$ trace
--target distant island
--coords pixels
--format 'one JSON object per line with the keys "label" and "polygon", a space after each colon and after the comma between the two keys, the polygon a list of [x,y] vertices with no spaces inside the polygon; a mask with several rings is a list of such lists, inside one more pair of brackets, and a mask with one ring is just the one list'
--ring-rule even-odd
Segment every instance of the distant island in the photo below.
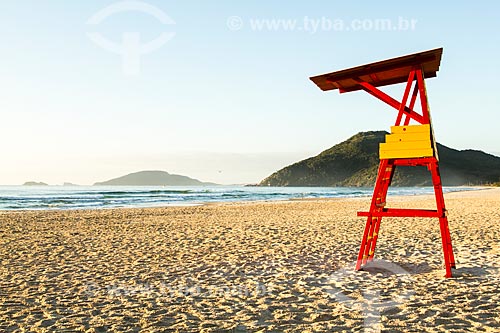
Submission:
{"label": "distant island", "polygon": [[43,182],[28,181],[23,184],[23,186],[47,186],[49,185]]}
{"label": "distant island", "polygon": [[95,183],[94,186],[212,186],[217,184],[208,182],[204,182],[185,176],[173,174],[163,171],[140,171],[106,181]]}
{"label": "distant island", "polygon": [[[274,173],[259,183],[260,186],[366,186],[370,187],[374,185],[379,163],[378,149],[380,143],[385,141],[386,131],[371,131],[358,133],[349,139],[326,150],[314,157],[309,158],[286,167]],[[438,143],[438,152],[440,160],[440,170],[444,186],[452,186],[496,184],[500,181],[500,157],[475,150],[458,150],[447,147]],[[394,176],[392,184],[396,186],[432,186],[430,174],[425,167],[397,167]]]}

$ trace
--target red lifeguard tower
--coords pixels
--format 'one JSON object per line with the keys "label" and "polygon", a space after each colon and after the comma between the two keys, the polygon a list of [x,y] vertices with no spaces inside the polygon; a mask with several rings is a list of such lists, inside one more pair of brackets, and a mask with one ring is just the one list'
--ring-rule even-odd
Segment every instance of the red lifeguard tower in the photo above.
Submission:
{"label": "red lifeguard tower", "polygon": [[[439,171],[438,154],[432,126],[424,79],[436,77],[439,67],[443,48],[432,50],[360,66],[309,78],[322,90],[325,91],[338,89],[342,93],[363,90],[391,106],[398,111],[395,123],[391,128],[391,134],[386,135],[386,142],[380,144],[380,161],[377,178],[369,211],[365,212],[358,212],[358,216],[366,216],[367,220],[355,270],[359,270],[368,262],[373,260],[376,245],[381,221],[383,217],[427,217],[439,219],[446,273],[446,277],[452,277],[451,268],[456,268],[442,189],[441,177]],[[434,189],[437,210],[419,209],[386,208],[386,197],[396,166],[426,166],[430,172]],[[406,82],[404,93],[401,102],[395,99],[377,88],[377,87]],[[421,109],[418,113],[414,107],[419,96]]]}

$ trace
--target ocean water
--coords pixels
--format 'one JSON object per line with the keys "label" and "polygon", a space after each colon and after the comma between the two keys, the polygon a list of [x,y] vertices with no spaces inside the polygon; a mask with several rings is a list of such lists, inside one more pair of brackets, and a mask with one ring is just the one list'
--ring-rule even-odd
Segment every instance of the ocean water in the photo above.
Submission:
{"label": "ocean water", "polygon": [[[198,205],[203,203],[278,200],[313,198],[341,198],[371,196],[373,188],[345,187],[255,187],[233,186],[196,187],[128,186],[21,186],[0,186],[0,210],[52,210],[145,207]],[[405,195],[432,194],[434,190],[430,187],[396,187],[390,189],[389,195]],[[443,192],[471,190],[473,188],[459,187],[445,187]]]}

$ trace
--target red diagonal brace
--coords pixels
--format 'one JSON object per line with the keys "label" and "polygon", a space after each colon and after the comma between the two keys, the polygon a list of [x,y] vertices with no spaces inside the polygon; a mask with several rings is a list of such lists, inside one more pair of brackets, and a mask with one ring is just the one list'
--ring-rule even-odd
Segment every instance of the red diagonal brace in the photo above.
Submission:
{"label": "red diagonal brace", "polygon": [[[418,82],[418,80],[416,84],[415,84],[411,99],[410,102],[409,107],[412,111],[414,108],[414,107],[419,89]],[[404,123],[404,127],[405,126],[409,125],[410,119],[410,117],[406,116]]]}
{"label": "red diagonal brace", "polygon": [[[410,72],[405,90],[402,101],[400,104],[398,115],[395,124],[395,126],[399,126],[401,122],[403,114],[403,107],[406,107],[406,105],[411,87],[413,83],[415,76],[415,70],[414,70]],[[414,108],[410,107],[411,111]]]}
{"label": "red diagonal brace", "polygon": [[[367,92],[398,110],[401,108],[401,103],[392,97],[370,84],[361,80],[358,80],[359,85]],[[419,123],[424,124],[425,122],[424,118],[419,114],[409,108],[405,106],[402,110],[404,114],[412,118]]]}

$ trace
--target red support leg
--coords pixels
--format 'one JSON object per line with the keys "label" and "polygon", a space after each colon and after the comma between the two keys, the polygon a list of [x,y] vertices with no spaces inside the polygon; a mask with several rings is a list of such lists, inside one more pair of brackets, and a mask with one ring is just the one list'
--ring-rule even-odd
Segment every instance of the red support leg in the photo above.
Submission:
{"label": "red support leg", "polygon": [[368,262],[373,260],[375,250],[379,232],[382,216],[373,216],[374,213],[380,212],[384,209],[387,195],[388,188],[391,182],[394,171],[393,160],[381,160],[375,188],[373,194],[369,215],[368,215],[364,233],[358,256],[358,260],[356,266],[356,270],[360,270],[362,265],[364,265]]}
{"label": "red support leg", "polygon": [[422,114],[424,121],[424,123],[429,124],[430,122],[430,113],[429,111],[425,84],[422,70],[420,69],[416,71],[417,81],[419,92],[421,104]]}
{"label": "red support leg", "polygon": [[[356,265],[356,270],[360,270],[362,265],[366,264],[368,256],[368,252],[370,248],[371,241],[373,237],[374,223],[374,217],[369,213],[365,227]],[[388,160],[381,160],[379,166],[377,177],[370,208],[370,212],[373,212],[377,205],[377,195],[381,188],[383,175]]]}
{"label": "red support leg", "polygon": [[[382,181],[382,185],[377,199],[378,203],[376,206],[376,211],[379,212],[383,210],[386,204],[387,195],[388,189],[392,181],[393,176],[395,168],[393,160],[387,160]],[[376,245],[378,238],[382,216],[374,217],[375,221],[374,226],[374,230],[372,236],[373,237],[370,249],[368,253],[368,261],[372,261],[374,256]]]}
{"label": "red support leg", "polygon": [[439,171],[438,162],[435,158],[434,161],[430,162],[429,167],[432,177],[433,182],[437,208],[440,215],[439,222],[440,220],[440,227],[446,272],[446,277],[452,277],[451,268],[456,268],[450,233],[449,230],[448,221],[446,215],[446,211],[440,175]]}
{"label": "red support leg", "polygon": [[453,256],[452,252],[450,255],[450,248],[448,242],[448,237],[445,235],[450,232],[449,231],[447,227],[447,221],[446,217],[442,218],[439,218],[440,224],[440,229],[441,233],[443,250],[444,254],[445,268],[446,272],[445,277],[448,278],[452,277],[452,275],[451,268],[452,268],[451,261],[451,257]]}
{"label": "red support leg", "polygon": [[372,216],[368,216],[367,219],[361,244],[360,249],[358,254],[358,258],[356,264],[356,270],[360,270],[362,265],[364,264],[363,262],[363,258],[368,237],[369,231],[373,222]]}

